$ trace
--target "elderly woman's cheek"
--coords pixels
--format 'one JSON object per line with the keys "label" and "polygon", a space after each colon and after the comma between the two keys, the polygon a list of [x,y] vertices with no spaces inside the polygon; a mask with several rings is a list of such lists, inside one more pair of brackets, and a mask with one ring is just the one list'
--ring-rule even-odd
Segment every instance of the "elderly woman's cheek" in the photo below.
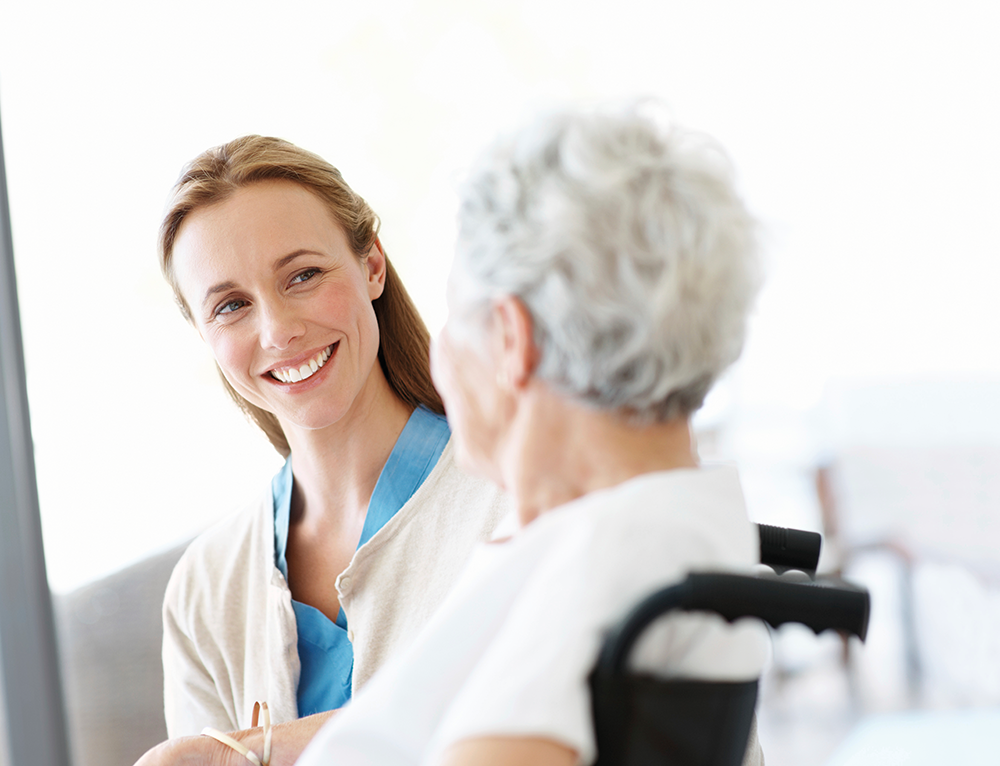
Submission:
{"label": "elderly woman's cheek", "polygon": [[431,354],[432,377],[445,405],[449,423],[458,448],[458,461],[468,470],[477,463],[477,457],[482,451],[482,443],[487,424],[483,416],[483,363],[473,350],[456,345],[445,329],[432,345]]}
{"label": "elderly woman's cheek", "polygon": [[454,349],[444,329],[431,345],[430,358],[432,379],[441,397],[448,415],[452,429],[456,430],[461,418],[462,403],[459,394],[459,381],[457,376],[461,374],[456,370]]}
{"label": "elderly woman's cheek", "polygon": [[430,347],[430,369],[433,382],[444,402],[446,409],[449,409],[450,389],[445,358],[446,351],[444,347],[447,342],[444,336],[445,330],[442,330],[440,335],[433,340]]}

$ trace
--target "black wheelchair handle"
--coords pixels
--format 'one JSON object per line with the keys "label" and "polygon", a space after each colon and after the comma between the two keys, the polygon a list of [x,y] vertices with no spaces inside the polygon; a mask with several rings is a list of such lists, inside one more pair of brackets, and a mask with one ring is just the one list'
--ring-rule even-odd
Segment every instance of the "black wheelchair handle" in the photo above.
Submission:
{"label": "black wheelchair handle", "polygon": [[757,523],[759,538],[760,561],[780,573],[788,569],[801,570],[810,574],[815,574],[821,552],[822,538],[819,533],[798,529],[781,527]]}
{"label": "black wheelchair handle", "polygon": [[827,579],[814,580],[806,583],[784,581],[776,577],[755,576],[724,573],[691,573],[683,581],[655,592],[638,604],[609,634],[603,644],[597,667],[602,672],[622,672],[631,649],[641,633],[651,622],[670,611],[697,611],[714,612],[730,622],[745,617],[759,618],[776,628],[786,623],[802,623],[818,634],[828,630],[835,630],[858,636],[863,642],[866,638],[870,608],[870,597],[868,591],[841,580]]}

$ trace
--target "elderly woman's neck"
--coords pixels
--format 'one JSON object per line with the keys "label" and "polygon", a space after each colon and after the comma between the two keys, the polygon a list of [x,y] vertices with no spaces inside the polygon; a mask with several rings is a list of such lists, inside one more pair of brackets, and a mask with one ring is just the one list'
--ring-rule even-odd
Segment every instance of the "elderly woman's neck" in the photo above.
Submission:
{"label": "elderly woman's neck", "polygon": [[543,513],[594,491],[615,486],[634,477],[651,472],[698,467],[698,461],[688,417],[639,427],[619,414],[587,408],[540,387],[526,393],[519,403],[512,427],[509,432],[502,469],[505,488],[515,498],[522,524],[529,523]]}

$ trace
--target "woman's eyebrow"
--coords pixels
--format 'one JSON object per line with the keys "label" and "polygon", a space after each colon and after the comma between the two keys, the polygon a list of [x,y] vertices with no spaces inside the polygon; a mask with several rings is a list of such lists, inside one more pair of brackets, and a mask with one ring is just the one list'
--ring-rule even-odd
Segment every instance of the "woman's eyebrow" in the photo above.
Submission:
{"label": "woman's eyebrow", "polygon": [[207,290],[203,301],[203,305],[208,304],[213,295],[232,289],[236,287],[236,283],[232,281],[228,281],[219,283],[211,287]]}
{"label": "woman's eyebrow", "polygon": [[277,260],[272,267],[274,271],[278,271],[297,258],[306,255],[322,255],[318,251],[303,248],[300,248]]}

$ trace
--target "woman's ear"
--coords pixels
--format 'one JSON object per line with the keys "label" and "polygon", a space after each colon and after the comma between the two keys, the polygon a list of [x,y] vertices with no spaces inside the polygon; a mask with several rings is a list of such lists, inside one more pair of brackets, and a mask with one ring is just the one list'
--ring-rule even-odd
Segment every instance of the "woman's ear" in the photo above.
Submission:
{"label": "woman's ear", "polygon": [[387,262],[385,253],[377,236],[365,259],[368,288],[370,300],[374,300],[381,296],[384,288],[387,271]]}
{"label": "woman's ear", "polygon": [[532,316],[522,301],[515,296],[506,295],[496,300],[493,307],[495,328],[498,336],[497,340],[499,346],[498,373],[514,389],[524,388],[537,366],[540,356],[534,341]]}

